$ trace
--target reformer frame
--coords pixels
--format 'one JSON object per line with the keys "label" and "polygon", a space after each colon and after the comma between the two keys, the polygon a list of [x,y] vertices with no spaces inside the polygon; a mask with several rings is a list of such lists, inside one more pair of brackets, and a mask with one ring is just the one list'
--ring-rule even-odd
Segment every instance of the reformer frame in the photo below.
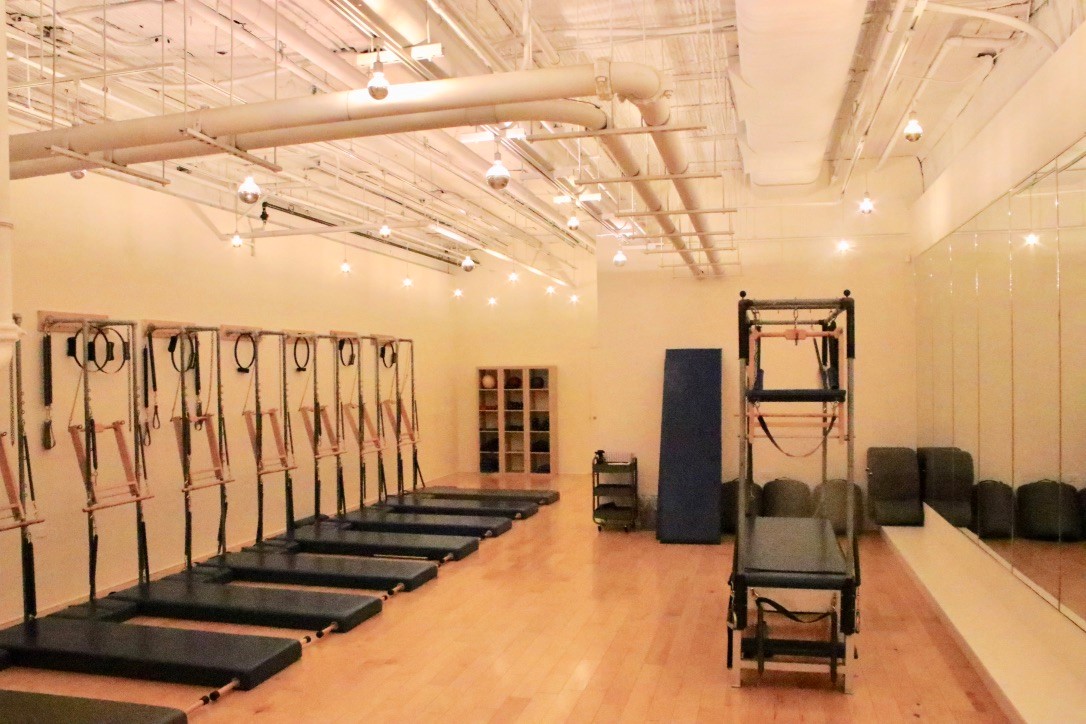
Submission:
{"label": "reformer frame", "polygon": [[[826,665],[835,684],[840,673],[844,691],[851,692],[850,662],[855,656],[855,634],[859,631],[857,599],[860,573],[855,524],[855,445],[854,414],[855,302],[847,289],[840,299],[753,300],[742,291],[738,307],[738,339],[740,414],[738,511],[728,621],[728,660],[733,686],[741,686],[743,668],[823,671]],[[762,518],[748,516],[747,504],[753,482],[753,440],[767,438],[779,448],[765,418],[772,418],[775,426],[815,429],[822,455],[822,481],[827,477],[827,444],[832,432],[846,446],[846,544],[843,552],[828,519]],[[820,353],[816,342],[822,382],[821,389],[765,390],[760,365],[762,339],[783,339],[797,343],[810,338],[822,342]],[[791,612],[767,597],[757,597],[758,624],[755,638],[744,638],[750,605],[749,596],[755,588],[832,591],[830,610]],[[825,642],[769,638],[763,613],[770,608],[799,622],[829,618],[831,639]],[[760,404],[782,402],[821,404],[821,413],[762,412]],[[840,381],[840,339],[844,337],[845,379],[843,390]],[[785,331],[767,331],[763,327],[789,326]],[[792,312],[791,319],[774,316],[781,312]],[[802,313],[815,312],[814,318],[801,317]],[[812,658],[825,660],[827,664],[811,663]],[[788,435],[795,439],[812,435]]]}
{"label": "reformer frame", "polygon": [[[87,515],[89,600],[93,604],[97,596],[97,561],[98,539],[96,513],[102,509],[134,504],[137,532],[138,581],[143,584],[149,580],[148,546],[143,502],[153,497],[147,485],[138,377],[133,355],[139,327],[136,321],[110,319],[99,316],[61,315],[40,311],[38,326],[43,335],[43,353],[50,361],[42,367],[51,373],[52,334],[68,333],[68,353],[80,367],[79,386],[82,390],[82,424],[72,422],[68,428],[82,477],[86,498],[83,512]],[[90,380],[91,362],[97,367],[97,339],[103,338],[105,359],[100,371],[116,358],[117,350],[109,338],[111,331],[120,338],[121,367],[126,370],[127,420],[118,420],[106,425],[98,423],[93,412]],[[124,482],[102,486],[98,481],[99,458],[98,433],[112,432],[124,478]],[[51,376],[46,382],[51,399]],[[131,446],[126,435],[126,427],[132,436]]]}
{"label": "reformer frame", "polygon": [[[238,361],[238,373],[252,374],[251,385],[254,391],[254,409],[242,411],[256,465],[257,505],[257,525],[255,540],[258,544],[264,540],[264,493],[265,477],[282,473],[284,477],[284,497],[288,530],[294,525],[293,471],[297,469],[289,410],[289,385],[286,372],[287,360],[287,332],[240,326],[224,326],[219,329],[221,337],[234,343],[236,362],[238,357],[238,347],[245,338],[252,345],[252,357],[247,367]],[[275,338],[278,342],[280,372],[278,384],[279,407],[265,409],[261,387],[262,358],[260,353],[261,343],[265,337]],[[270,426],[275,450],[275,461],[267,460],[265,454],[265,426]]]}
{"label": "reformer frame", "polygon": [[[186,571],[193,568],[192,544],[193,529],[192,510],[192,494],[196,491],[215,488],[219,490],[220,516],[217,537],[217,556],[226,552],[226,528],[228,505],[226,485],[235,481],[229,470],[229,452],[223,410],[223,398],[220,327],[191,325],[168,322],[148,321],[144,323],[145,343],[145,367],[155,367],[154,339],[169,339],[171,362],[176,347],[180,363],[174,363],[178,376],[178,392],[179,414],[170,417],[175,434],[182,472],[185,521],[184,555]],[[194,415],[190,404],[189,373],[193,375],[195,389],[199,390],[201,372],[199,338],[201,333],[212,335],[212,377],[214,393],[214,414],[208,410],[197,392]],[[210,468],[193,470],[193,429],[204,432],[210,463]]]}

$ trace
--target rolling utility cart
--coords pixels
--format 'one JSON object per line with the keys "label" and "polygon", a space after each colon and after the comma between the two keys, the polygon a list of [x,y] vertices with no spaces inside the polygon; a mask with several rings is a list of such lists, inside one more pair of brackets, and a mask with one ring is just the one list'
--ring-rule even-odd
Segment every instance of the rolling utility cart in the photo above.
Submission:
{"label": "rolling utility cart", "polygon": [[636,456],[625,462],[606,462],[600,450],[594,460],[592,468],[593,480],[593,518],[600,532],[604,526],[622,527],[627,533],[635,528],[638,515],[638,500],[637,463]]}

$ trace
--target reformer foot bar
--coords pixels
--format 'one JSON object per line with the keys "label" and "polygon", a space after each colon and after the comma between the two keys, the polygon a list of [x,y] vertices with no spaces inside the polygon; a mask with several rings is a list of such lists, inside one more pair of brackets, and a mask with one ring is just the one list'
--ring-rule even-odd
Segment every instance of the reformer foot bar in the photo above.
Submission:
{"label": "reformer foot bar", "polygon": [[[22,623],[0,632],[0,647],[12,665],[220,687],[252,688],[301,658],[301,643],[292,639],[239,635],[128,624],[88,617],[81,620],[58,615],[38,618],[28,609]],[[94,513],[104,507],[135,505],[140,584],[148,583],[147,543],[141,503],[151,497],[145,483],[138,387],[132,356],[136,326],[135,322],[42,313],[38,325],[44,335],[43,352],[49,361],[42,368],[51,373],[52,333],[69,333],[68,351],[81,368],[80,384],[83,394],[83,424],[71,424],[74,442],[81,436],[82,445],[76,445],[87,499],[84,509],[88,519],[90,601],[86,608],[97,609],[96,584],[97,530]],[[91,366],[102,372],[114,364],[116,373],[127,367],[126,393],[129,421],[103,427],[114,430],[125,480],[104,503],[98,477],[100,458],[96,435],[102,427],[95,423],[89,386]],[[52,375],[45,377],[46,399],[51,402]],[[122,425],[131,431],[133,438],[131,448],[124,439]]]}
{"label": "reformer foot bar", "polygon": [[[730,584],[728,658],[734,687],[742,685],[742,670],[828,671],[832,681],[846,692],[851,692],[851,664],[856,655],[855,637],[859,629],[858,598],[860,571],[855,522],[853,407],[854,403],[855,303],[847,289],[839,299],[751,300],[741,291],[738,307],[740,397],[743,407],[740,429],[738,519]],[[835,428],[847,451],[846,536],[842,547],[829,520],[822,518],[758,518],[746,507],[753,481],[753,439],[767,439],[785,454],[799,458],[821,450],[823,483],[827,476],[827,442]],[[778,338],[798,343],[813,340],[822,385],[815,389],[765,389],[761,364],[762,340]],[[784,427],[811,427],[819,446],[803,455],[782,450],[777,440],[804,435],[774,436],[769,425]],[[770,622],[780,616],[798,625],[825,622],[829,635],[821,640],[773,637]],[[822,412],[763,411],[760,405],[778,403],[819,403]],[[843,345],[846,368],[845,385],[839,379]],[[800,316],[811,312],[823,315],[809,320]],[[757,612],[753,627],[750,612]]]}
{"label": "reformer foot bar", "polygon": [[[413,590],[436,577],[438,567],[431,562],[380,558],[345,557],[316,554],[319,546],[314,545],[314,553],[306,552],[304,545],[283,545],[278,541],[265,541],[263,537],[262,505],[258,505],[258,526],[257,545],[246,551],[221,554],[206,562],[206,566],[227,572],[232,580],[328,587],[343,587],[384,591]],[[287,527],[286,541],[292,541],[291,535],[299,527],[294,515],[293,485],[291,473],[296,467],[289,412],[280,416],[277,409],[264,409],[260,382],[262,366],[259,342],[265,337],[277,338],[279,345],[278,395],[282,410],[288,410],[287,345],[305,338],[311,347],[305,366],[314,362],[312,346],[316,336],[310,333],[228,328],[223,328],[223,335],[236,341],[246,337],[253,341],[254,409],[245,413],[257,469],[258,481],[258,500],[262,498],[264,476],[283,473]],[[323,450],[318,434],[322,413],[319,398],[315,398],[310,420],[318,450]],[[273,461],[265,460],[264,443],[269,426],[275,446]],[[314,490],[315,509],[319,515],[319,490]],[[304,370],[303,362],[296,356],[296,366]]]}

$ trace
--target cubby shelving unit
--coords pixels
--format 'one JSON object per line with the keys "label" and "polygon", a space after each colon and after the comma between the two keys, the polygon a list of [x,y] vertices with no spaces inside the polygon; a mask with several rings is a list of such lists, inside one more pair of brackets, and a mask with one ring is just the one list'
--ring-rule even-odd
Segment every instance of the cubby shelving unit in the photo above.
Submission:
{"label": "cubby shelving unit", "polygon": [[556,473],[556,431],[553,424],[556,407],[556,369],[546,366],[522,367],[482,367],[477,370],[479,437],[478,453],[480,473],[507,474],[549,475]]}

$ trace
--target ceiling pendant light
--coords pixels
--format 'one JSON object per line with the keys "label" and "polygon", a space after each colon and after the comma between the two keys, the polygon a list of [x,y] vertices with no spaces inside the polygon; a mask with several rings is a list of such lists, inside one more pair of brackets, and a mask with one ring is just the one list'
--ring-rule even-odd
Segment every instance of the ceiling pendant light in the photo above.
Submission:
{"label": "ceiling pendant light", "polygon": [[868,193],[865,191],[864,195],[859,204],[859,212],[864,215],[870,215],[874,210],[874,204]]}
{"label": "ceiling pendant light", "polygon": [[243,238],[239,234],[236,230],[230,241],[233,248],[239,248],[243,246],[244,242]]}
{"label": "ceiling pendant light", "polygon": [[386,239],[390,238],[392,231],[388,224],[384,221],[379,229],[379,234],[381,238]]}
{"label": "ceiling pendant light", "polygon": [[513,283],[518,282],[519,280],[519,274],[515,271],[511,271],[508,276],[508,280]]}
{"label": "ceiling pendant light", "polygon": [[388,96],[390,84],[385,75],[383,68],[383,64],[378,57],[374,64],[371,77],[367,85],[367,89],[371,98],[379,101],[384,99]]}
{"label": "ceiling pendant light", "polygon": [[613,262],[616,267],[621,267],[625,265],[628,259],[623,250],[620,247],[616,252],[613,257]]}
{"label": "ceiling pendant light", "polygon": [[469,255],[465,256],[460,265],[464,272],[470,272],[475,269],[476,263],[474,259]]}
{"label": "ceiling pendant light", "polygon": [[458,299],[463,297],[463,293],[462,289],[458,288],[455,288],[453,292],[453,296]]}
{"label": "ceiling pendant light", "polygon": [[903,130],[904,136],[907,141],[912,142],[919,141],[922,136],[923,129],[916,116],[915,112],[911,112],[909,119]]}
{"label": "ceiling pendant light", "polygon": [[86,175],[86,169],[76,169],[69,172],[70,176],[74,179],[78,180],[83,179]]}
{"label": "ceiling pendant light", "polygon": [[575,293],[571,294],[569,300],[571,304],[577,304],[579,301],[579,296]]}
{"label": "ceiling pendant light", "polygon": [[253,204],[258,201],[262,193],[261,189],[252,176],[247,176],[237,189],[237,197],[243,204]]}
{"label": "ceiling pendant light", "polygon": [[548,295],[552,296],[556,293],[556,289],[554,285],[550,285],[546,287],[545,292]]}
{"label": "ceiling pendant light", "polygon": [[500,150],[496,150],[493,163],[487,172],[485,177],[488,184],[492,189],[500,191],[504,189],[508,186],[511,176],[509,171],[503,164],[501,159]]}
{"label": "ceiling pendant light", "polygon": [[1039,236],[1035,233],[1031,232],[1025,236],[1025,243],[1029,246],[1036,246],[1039,242]]}
{"label": "ceiling pendant light", "polygon": [[340,266],[340,271],[345,274],[348,274],[353,270],[350,264],[345,258]]}
{"label": "ceiling pendant light", "polygon": [[488,298],[487,302],[488,306],[492,306],[490,307],[496,306],[497,302],[497,298],[492,296]]}
{"label": "ceiling pendant light", "polygon": [[851,242],[847,240],[843,239],[838,242],[837,247],[837,251],[841,253],[845,253],[851,250],[852,246]]}
{"label": "ceiling pendant light", "polygon": [[403,288],[411,288],[413,285],[413,279],[409,276],[405,276],[402,282]]}
{"label": "ceiling pendant light", "polygon": [[572,231],[577,230],[580,225],[580,221],[575,212],[568,219],[566,224],[568,229]]}

